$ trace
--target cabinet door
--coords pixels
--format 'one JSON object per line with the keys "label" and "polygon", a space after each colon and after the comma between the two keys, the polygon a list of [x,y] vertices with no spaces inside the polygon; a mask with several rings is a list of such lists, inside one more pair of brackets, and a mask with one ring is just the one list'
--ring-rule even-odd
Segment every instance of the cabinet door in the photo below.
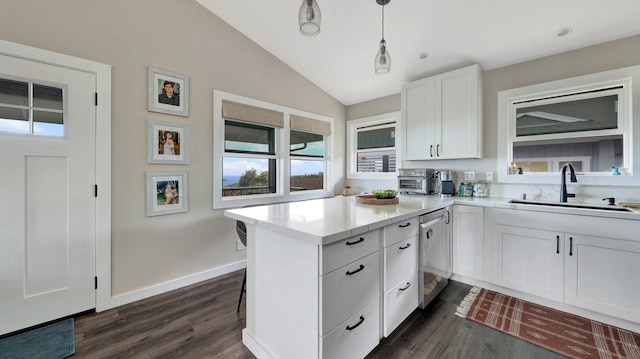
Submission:
{"label": "cabinet door", "polygon": [[574,305],[634,322],[640,322],[640,275],[640,242],[629,241],[573,234],[565,234],[565,303]]}
{"label": "cabinet door", "polygon": [[479,66],[474,65],[435,76],[435,93],[436,97],[435,106],[435,130],[436,156],[440,159],[471,158],[482,158],[482,133],[481,118],[482,114],[481,103],[481,71]]}
{"label": "cabinet door", "polygon": [[563,301],[564,282],[564,263],[563,256],[564,248],[561,244],[563,234],[554,232],[529,228],[501,225],[495,224],[493,230],[493,279],[494,283],[508,288],[559,301]]}
{"label": "cabinet door", "polygon": [[484,252],[484,237],[483,233],[484,229],[484,207],[466,206],[457,205],[453,207],[453,272],[463,276],[483,280]]}
{"label": "cabinet door", "polygon": [[402,90],[402,130],[403,137],[402,146],[402,160],[408,160],[425,159],[434,158],[436,149],[434,141],[435,127],[434,123],[435,113],[435,82],[434,78],[428,78],[405,85]]}
{"label": "cabinet door", "polygon": [[384,249],[384,283],[383,287],[385,291],[397,285],[408,276],[417,272],[418,266],[418,235],[414,235],[414,236],[405,240],[390,246]]}

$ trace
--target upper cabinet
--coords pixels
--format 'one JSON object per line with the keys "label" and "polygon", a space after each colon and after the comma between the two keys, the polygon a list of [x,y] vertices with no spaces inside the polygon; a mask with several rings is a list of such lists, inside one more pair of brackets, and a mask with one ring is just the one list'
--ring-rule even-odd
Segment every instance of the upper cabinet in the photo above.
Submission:
{"label": "upper cabinet", "polygon": [[447,159],[482,158],[482,70],[477,64],[467,67],[420,80],[404,85],[402,89],[402,116],[401,120],[402,134],[402,160],[424,160]]}

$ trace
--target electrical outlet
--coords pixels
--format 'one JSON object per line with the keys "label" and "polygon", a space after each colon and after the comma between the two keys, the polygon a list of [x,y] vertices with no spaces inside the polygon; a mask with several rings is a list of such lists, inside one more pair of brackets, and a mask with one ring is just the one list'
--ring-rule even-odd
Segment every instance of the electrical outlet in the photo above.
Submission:
{"label": "electrical outlet", "polygon": [[245,249],[246,248],[238,238],[237,240],[237,251],[240,251]]}
{"label": "electrical outlet", "polygon": [[490,172],[486,172],[486,181],[493,181],[493,172],[489,171]]}
{"label": "electrical outlet", "polygon": [[467,180],[471,180],[471,181],[475,180],[475,172],[473,171],[465,171],[464,174],[464,179]]}

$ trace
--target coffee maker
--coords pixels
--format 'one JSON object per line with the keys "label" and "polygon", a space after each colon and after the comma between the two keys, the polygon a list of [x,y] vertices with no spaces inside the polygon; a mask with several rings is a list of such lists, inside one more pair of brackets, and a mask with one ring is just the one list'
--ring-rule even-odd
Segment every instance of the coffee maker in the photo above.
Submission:
{"label": "coffee maker", "polygon": [[444,197],[448,197],[455,194],[455,172],[447,170],[440,170],[434,172],[433,178],[433,182],[434,194],[439,194]]}

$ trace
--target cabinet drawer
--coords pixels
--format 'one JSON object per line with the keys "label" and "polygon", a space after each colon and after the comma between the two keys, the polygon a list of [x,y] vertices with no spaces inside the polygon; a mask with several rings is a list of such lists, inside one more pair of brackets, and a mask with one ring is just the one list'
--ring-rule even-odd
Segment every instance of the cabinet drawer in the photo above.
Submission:
{"label": "cabinet drawer", "polygon": [[380,237],[381,230],[376,230],[352,237],[321,247],[321,258],[320,262],[322,266],[319,271],[323,275],[365,256],[371,254],[379,249]]}
{"label": "cabinet drawer", "polygon": [[403,240],[407,238],[418,234],[419,228],[419,222],[417,217],[408,220],[395,223],[384,228],[384,248]]}
{"label": "cabinet drawer", "polygon": [[419,305],[418,274],[416,270],[412,275],[406,278],[395,287],[385,293],[384,310],[384,333],[385,337],[389,336]]}
{"label": "cabinet drawer", "polygon": [[351,316],[378,298],[380,288],[379,269],[380,271],[379,253],[377,252],[341,268],[325,276],[321,277],[322,288],[321,289],[322,296],[321,311],[322,325],[321,332],[324,335]]}
{"label": "cabinet drawer", "polygon": [[331,359],[338,359],[343,358],[348,359],[359,358],[363,358],[374,348],[379,344],[379,315],[380,311],[379,306],[379,299],[372,303],[360,311],[343,322],[328,334],[321,338],[322,358]]}
{"label": "cabinet drawer", "polygon": [[384,290],[386,291],[395,286],[402,280],[418,270],[418,236],[414,235],[413,237],[403,240],[384,249],[384,266],[385,270],[384,285]]}

